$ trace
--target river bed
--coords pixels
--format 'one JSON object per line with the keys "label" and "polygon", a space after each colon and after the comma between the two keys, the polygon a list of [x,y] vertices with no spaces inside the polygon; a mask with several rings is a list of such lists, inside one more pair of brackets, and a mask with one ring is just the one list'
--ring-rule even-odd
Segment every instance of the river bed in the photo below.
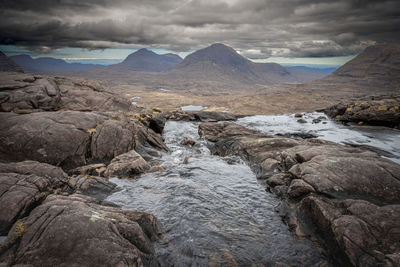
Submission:
{"label": "river bed", "polygon": [[[291,232],[274,210],[279,202],[273,195],[265,191],[265,185],[260,184],[251,170],[242,160],[236,157],[221,158],[210,154],[205,142],[198,137],[198,123],[168,121],[164,130],[165,142],[171,150],[171,154],[164,154],[158,163],[165,169],[161,172],[144,174],[137,180],[118,179],[114,178],[110,180],[118,185],[120,190],[106,199],[122,206],[122,208],[148,211],[158,217],[166,237],[156,244],[157,256],[163,266],[206,266],[211,262],[217,262],[223,258],[226,264],[232,257],[241,266],[249,266],[253,264],[265,264],[269,266],[282,263],[298,266],[311,266],[321,261],[321,255],[313,243],[306,239],[300,240]],[[192,137],[198,143],[193,147],[182,146],[179,142],[186,136]],[[186,160],[187,164],[182,163]]]}
{"label": "river bed", "polygon": [[[292,266],[314,266],[324,259],[313,242],[307,239],[298,239],[288,228],[274,210],[280,201],[273,195],[265,191],[265,185],[258,181],[248,166],[238,157],[219,157],[210,154],[206,141],[200,139],[198,135],[198,123],[167,121],[164,131],[165,142],[172,152],[163,154],[161,158],[150,163],[160,165],[165,169],[159,172],[144,174],[138,179],[131,180],[112,178],[111,181],[117,184],[120,190],[106,199],[119,205],[124,209],[133,209],[147,211],[155,215],[162,225],[164,237],[155,244],[158,259],[162,266],[204,266],[221,261],[229,265],[235,261],[240,266],[249,266],[253,264],[263,264],[267,266],[279,266],[285,264]],[[282,134],[305,133],[313,134],[319,138],[337,143],[351,143],[357,145],[367,145],[390,152],[389,160],[398,161],[400,157],[400,131],[383,128],[359,127],[348,127],[338,124],[327,118],[318,123],[312,123],[314,119],[325,115],[321,113],[309,113],[303,115],[304,123],[299,123],[293,114],[269,116],[255,116],[240,118],[237,123],[270,134]],[[181,145],[180,143],[187,135],[197,141],[194,147]]]}

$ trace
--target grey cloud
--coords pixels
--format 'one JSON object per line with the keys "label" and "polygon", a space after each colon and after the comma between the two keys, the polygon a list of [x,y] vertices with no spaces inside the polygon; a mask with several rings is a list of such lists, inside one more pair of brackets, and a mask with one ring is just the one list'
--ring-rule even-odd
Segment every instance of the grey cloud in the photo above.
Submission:
{"label": "grey cloud", "polygon": [[183,0],[137,0],[133,1],[127,0],[81,0],[57,1],[51,0],[23,1],[3,0],[0,4],[0,43],[20,46],[40,53],[53,49],[65,47],[78,47],[92,49],[126,46],[146,46],[164,48],[179,52],[201,48],[216,42],[221,42],[232,46],[246,56],[255,59],[265,58],[271,56],[289,56],[293,57],[310,56],[339,56],[357,53],[369,45],[375,43],[400,43],[400,1],[354,0],[349,1],[285,0],[201,0],[197,1]]}

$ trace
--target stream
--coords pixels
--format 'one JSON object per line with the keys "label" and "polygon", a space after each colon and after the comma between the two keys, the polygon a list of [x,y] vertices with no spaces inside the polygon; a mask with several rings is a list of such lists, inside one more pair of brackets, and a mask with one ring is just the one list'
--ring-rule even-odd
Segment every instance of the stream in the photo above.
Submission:
{"label": "stream", "polygon": [[[163,135],[171,153],[166,153],[150,164],[163,166],[163,171],[141,175],[139,179],[121,179],[113,178],[109,180],[118,185],[119,190],[108,197],[107,200],[116,203],[124,209],[130,209],[148,211],[157,217],[161,224],[164,237],[154,244],[161,266],[217,266],[222,262],[231,267],[235,262],[240,266],[248,266],[260,264],[267,266],[317,266],[324,257],[313,242],[307,239],[299,239],[288,229],[274,209],[280,202],[274,195],[265,191],[265,185],[257,179],[249,167],[238,157],[220,157],[211,155],[206,142],[198,137],[198,123],[167,121]],[[324,114],[310,113],[303,116],[307,123],[303,124],[298,123],[294,115],[262,116],[252,116],[239,119],[239,124],[271,134],[282,133],[305,132],[314,134],[323,139],[339,143],[365,144],[388,151],[390,160],[398,160],[399,143],[400,131],[390,130],[383,135],[368,128],[364,130],[342,126],[328,119],[324,123],[312,124],[312,120]],[[181,145],[180,143],[187,135],[197,141],[194,147]]]}

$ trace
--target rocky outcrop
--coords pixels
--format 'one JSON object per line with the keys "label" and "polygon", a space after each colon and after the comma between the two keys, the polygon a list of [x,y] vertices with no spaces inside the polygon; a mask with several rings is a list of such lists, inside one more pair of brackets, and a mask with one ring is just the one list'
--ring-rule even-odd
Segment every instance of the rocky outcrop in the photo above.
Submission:
{"label": "rocky outcrop", "polygon": [[216,155],[238,155],[247,160],[256,172],[258,177],[267,179],[268,189],[283,200],[278,211],[291,228],[296,229],[296,234],[301,237],[309,235],[317,236],[337,264],[359,266],[396,266],[400,264],[398,240],[398,227],[396,223],[400,218],[400,166],[371,152],[359,148],[343,146],[312,138],[304,140],[298,140],[277,136],[270,136],[250,130],[238,125],[227,123],[202,123],[199,128],[199,134],[213,143],[210,150]]}
{"label": "rocky outcrop", "polygon": [[352,122],[362,124],[379,125],[383,126],[396,127],[400,127],[400,97],[391,97],[377,100],[369,100],[345,104],[341,103],[331,106],[321,110],[331,117],[335,118],[340,121],[345,122]]}
{"label": "rocky outcrop", "polygon": [[39,206],[32,211],[29,216],[17,221],[9,232],[7,238],[0,247],[0,261],[7,265],[11,264],[41,266],[157,266],[151,242],[157,239],[159,234],[159,229],[157,221],[151,214],[143,212],[122,210],[112,207],[100,205],[98,201],[86,196],[76,194],[69,196],[51,195]]}
{"label": "rocky outcrop", "polygon": [[109,92],[97,82],[80,79],[76,79],[53,77],[45,77],[34,75],[18,73],[0,72],[0,111],[13,111],[19,113],[29,113],[37,111],[73,110],[86,111],[127,111],[133,108],[130,103],[126,100]]}
{"label": "rocky outcrop", "polygon": [[6,234],[16,220],[29,214],[32,209],[38,205],[50,194],[62,186],[67,182],[68,177],[61,169],[51,165],[30,161],[15,163],[0,163],[0,235]]}
{"label": "rocky outcrop", "polygon": [[107,179],[103,177],[96,176],[90,175],[80,175],[74,176],[69,178],[66,186],[64,186],[63,191],[70,193],[77,193],[87,195],[95,198],[101,200],[105,199],[109,195],[116,189],[116,185]]}
{"label": "rocky outcrop", "polygon": [[218,121],[234,121],[238,118],[234,115],[229,113],[224,112],[208,111],[186,111],[177,110],[169,112],[165,112],[162,114],[165,118],[169,120],[184,121],[200,121],[204,122],[211,121],[209,122]]}
{"label": "rocky outcrop", "polygon": [[133,177],[146,171],[150,169],[150,165],[134,150],[128,152],[115,157],[107,167],[105,174],[106,177],[111,177],[115,176],[120,177]]}
{"label": "rocky outcrop", "polygon": [[19,161],[28,159],[60,166],[67,170],[83,165],[89,162],[102,160],[108,162],[118,155],[134,149],[141,154],[148,155],[148,150],[168,150],[163,141],[162,137],[146,127],[127,113],[110,113],[63,111],[56,112],[40,112],[20,115],[13,113],[0,113],[0,118],[3,126],[0,130],[0,159],[7,161]]}

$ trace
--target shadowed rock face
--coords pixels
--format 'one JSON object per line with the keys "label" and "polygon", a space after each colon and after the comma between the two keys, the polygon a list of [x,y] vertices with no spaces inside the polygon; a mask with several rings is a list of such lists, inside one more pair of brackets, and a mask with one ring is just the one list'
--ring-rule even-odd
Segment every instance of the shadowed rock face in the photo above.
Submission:
{"label": "shadowed rock face", "polygon": [[398,238],[398,222],[400,218],[400,166],[373,153],[357,148],[338,145],[315,139],[299,140],[262,134],[238,125],[227,123],[202,123],[199,128],[199,134],[214,143],[211,148],[212,153],[223,156],[235,154],[241,156],[250,163],[260,178],[267,178],[268,189],[284,200],[278,209],[291,228],[296,228],[296,234],[301,236],[313,233],[317,234],[336,262],[347,265],[362,266],[396,266],[400,264]]}
{"label": "shadowed rock face", "polygon": [[14,111],[20,113],[27,113],[35,111],[53,111],[61,109],[87,111],[127,111],[131,108],[131,104],[126,100],[108,92],[97,82],[80,79],[74,79],[58,78],[35,76],[27,74],[8,73],[0,72],[0,111]]}
{"label": "shadowed rock face", "polygon": [[89,197],[75,194],[70,196],[51,195],[38,207],[33,210],[29,216],[16,222],[10,231],[6,240],[0,250],[0,261],[15,264],[29,264],[39,266],[156,266],[153,256],[153,249],[150,242],[156,240],[159,232],[157,220],[149,213],[134,211],[124,211],[117,208],[99,205],[98,201]]}
{"label": "shadowed rock face", "polygon": [[369,100],[349,103],[347,104],[340,103],[326,108],[321,110],[330,116],[335,118],[340,121],[345,122],[349,122],[364,123],[373,125],[377,125],[393,127],[400,127],[400,96],[394,97],[389,98],[385,98],[377,100]]}
{"label": "shadowed rock face", "polygon": [[155,133],[139,122],[135,121],[127,114],[114,115],[110,113],[80,112],[73,111],[61,111],[57,112],[42,112],[20,115],[13,113],[0,113],[0,117],[3,126],[0,130],[0,159],[7,161],[16,161],[29,159],[61,166],[65,169],[70,169],[93,160],[100,160],[109,161],[116,156],[134,149],[140,153],[153,148],[167,150],[160,135]]}
{"label": "shadowed rock face", "polygon": [[2,52],[0,50],[0,72],[19,72],[23,73],[24,72],[23,69],[12,60],[8,57]]}

